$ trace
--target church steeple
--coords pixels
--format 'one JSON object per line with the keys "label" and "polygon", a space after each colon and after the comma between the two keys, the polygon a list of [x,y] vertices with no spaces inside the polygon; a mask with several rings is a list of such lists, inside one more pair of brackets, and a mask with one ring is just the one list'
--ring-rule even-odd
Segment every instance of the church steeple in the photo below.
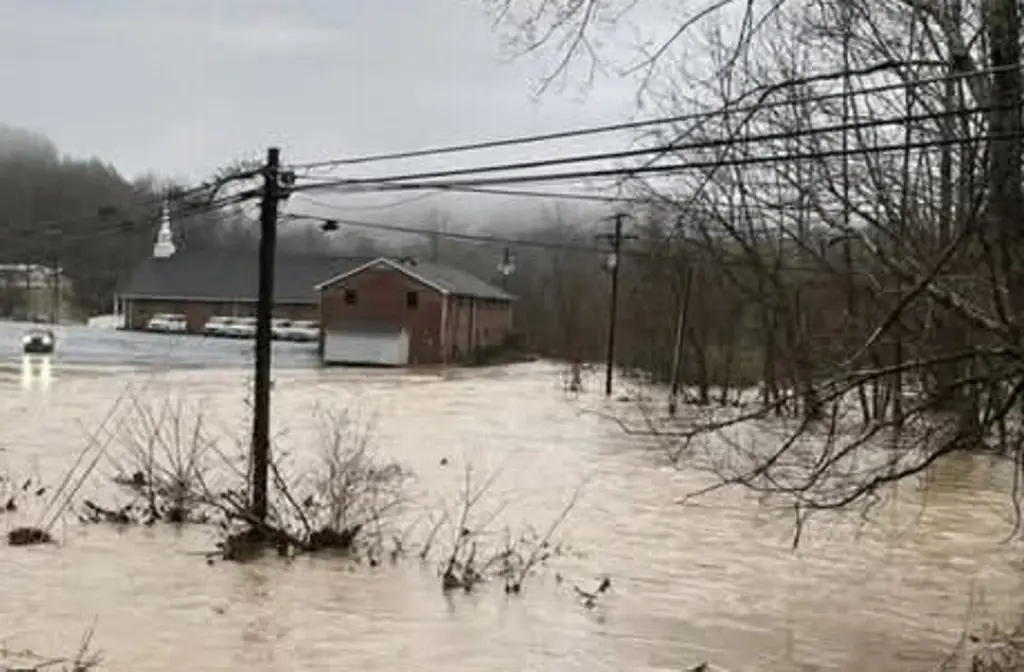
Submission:
{"label": "church steeple", "polygon": [[157,235],[156,241],[153,248],[153,258],[169,258],[175,253],[176,249],[173,239],[168,199],[165,199],[162,206],[160,225]]}

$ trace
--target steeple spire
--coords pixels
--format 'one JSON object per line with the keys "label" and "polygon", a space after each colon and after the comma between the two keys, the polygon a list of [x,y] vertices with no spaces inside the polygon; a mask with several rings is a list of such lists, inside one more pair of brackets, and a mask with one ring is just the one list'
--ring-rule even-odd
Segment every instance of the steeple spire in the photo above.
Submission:
{"label": "steeple spire", "polygon": [[175,253],[176,249],[173,239],[169,207],[169,201],[165,198],[162,207],[160,220],[160,224],[153,250],[153,258],[169,258]]}

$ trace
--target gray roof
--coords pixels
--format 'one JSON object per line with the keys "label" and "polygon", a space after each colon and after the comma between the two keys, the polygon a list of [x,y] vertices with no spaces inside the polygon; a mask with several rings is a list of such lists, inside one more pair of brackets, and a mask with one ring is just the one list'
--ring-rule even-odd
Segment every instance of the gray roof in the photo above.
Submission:
{"label": "gray roof", "polygon": [[514,297],[507,292],[463,270],[445,265],[416,261],[410,264],[403,265],[414,274],[454,295],[488,299],[512,301]]}
{"label": "gray roof", "polygon": [[[387,262],[398,268],[408,271],[411,277],[418,278],[444,292],[452,295],[503,301],[514,301],[515,297],[507,292],[469,273],[450,266],[404,258],[379,257],[362,264],[368,267],[375,262]],[[327,286],[342,280],[350,274],[354,274],[362,269],[355,267],[332,274],[321,281],[321,285]]]}
{"label": "gray roof", "polygon": [[[146,258],[119,284],[117,293],[123,296],[188,299],[231,300],[256,300],[258,285],[258,255],[256,251],[179,248],[174,255],[166,259]],[[325,279],[367,263],[371,257],[332,257],[317,255],[278,254],[275,266],[275,301],[281,303],[316,303],[317,296],[314,286]]]}

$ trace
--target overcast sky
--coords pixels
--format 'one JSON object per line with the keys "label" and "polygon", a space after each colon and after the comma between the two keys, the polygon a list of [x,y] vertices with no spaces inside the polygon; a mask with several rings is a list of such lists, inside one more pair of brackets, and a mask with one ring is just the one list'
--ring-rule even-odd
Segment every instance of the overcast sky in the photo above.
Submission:
{"label": "overcast sky", "polygon": [[[481,0],[147,0],[0,0],[0,82],[3,104],[0,121],[46,133],[66,154],[99,156],[130,176],[152,171],[162,175],[199,179],[234,159],[260,156],[267,144],[281,145],[286,161],[301,161],[543,132],[622,120],[634,113],[634,82],[600,79],[585,95],[576,90],[546,93],[538,102],[530,94],[545,66],[535,58],[510,62],[490,24]],[[445,158],[444,167],[579,151],[623,148],[629,136],[606,137],[549,148]],[[406,163],[396,170],[424,168]]]}

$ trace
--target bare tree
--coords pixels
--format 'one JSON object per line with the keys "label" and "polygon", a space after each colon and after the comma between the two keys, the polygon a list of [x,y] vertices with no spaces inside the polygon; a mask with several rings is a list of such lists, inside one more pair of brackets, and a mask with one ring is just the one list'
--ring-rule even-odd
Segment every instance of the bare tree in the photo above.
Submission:
{"label": "bare tree", "polygon": [[[674,441],[676,457],[716,470],[721,484],[738,484],[787,499],[802,522],[809,511],[873,504],[885,487],[918,473],[951,453],[989,451],[1019,456],[1019,413],[1024,386],[1019,333],[1023,313],[1022,242],[1011,224],[1022,213],[1020,16],[1013,0],[924,2],[919,0],[761,3],[755,1],[687,6],[665,41],[641,52],[644,101],[665,113],[706,112],[694,123],[658,131],[654,138],[681,146],[652,160],[682,166],[661,180],[630,181],[632,189],[682,223],[665,227],[672,239],[689,242],[685,264],[701,266],[699,296],[714,296],[713,306],[694,305],[686,335],[705,369],[716,359],[710,344],[723,348],[715,383],[726,388],[739,359],[758,358],[761,389],[755,407],[685,428],[658,430]],[[524,50],[553,48],[562,55],[552,75],[564,75],[575,59],[602,60],[592,35],[625,30],[624,11],[641,12],[646,4],[604,1],[528,3],[505,0],[491,5]],[[637,339],[661,354],[637,356],[636,364],[656,370],[668,359],[672,319],[652,319],[672,308],[637,298]],[[672,288],[663,257],[652,252],[637,262],[638,297]],[[671,46],[684,36],[704,40],[712,65],[695,74],[674,60]],[[792,416],[778,441],[750,443],[741,439],[738,428],[777,415]],[[728,459],[700,450],[698,439],[712,434],[734,445]],[[727,21],[729,11],[742,14],[742,21]]]}

